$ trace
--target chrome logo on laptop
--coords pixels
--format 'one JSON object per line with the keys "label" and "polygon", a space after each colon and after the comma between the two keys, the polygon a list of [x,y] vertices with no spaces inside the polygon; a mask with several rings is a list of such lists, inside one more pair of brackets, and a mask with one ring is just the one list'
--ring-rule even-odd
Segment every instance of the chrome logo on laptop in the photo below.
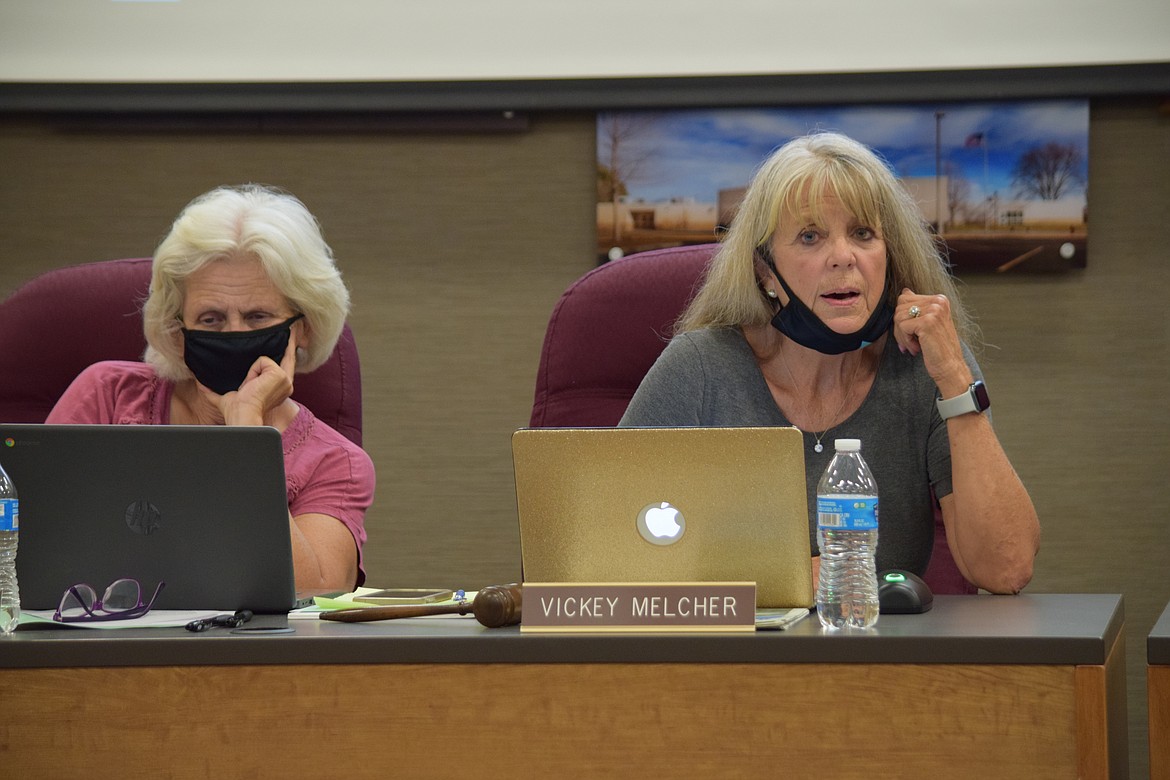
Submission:
{"label": "chrome logo on laptop", "polygon": [[638,532],[644,539],[652,544],[663,546],[675,543],[682,537],[686,529],[685,518],[682,513],[668,502],[655,502],[644,507],[639,513],[637,519]]}

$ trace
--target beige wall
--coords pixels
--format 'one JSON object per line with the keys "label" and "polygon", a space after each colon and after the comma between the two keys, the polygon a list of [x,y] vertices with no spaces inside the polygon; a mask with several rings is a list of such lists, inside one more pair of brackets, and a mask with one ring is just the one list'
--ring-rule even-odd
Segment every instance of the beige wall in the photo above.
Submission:
{"label": "beige wall", "polygon": [[[93,131],[69,122],[0,117],[0,296],[39,270],[76,262],[149,254],[188,199],[216,184],[249,180],[281,184],[298,194],[320,218],[354,294],[353,324],[363,359],[366,443],[380,474],[377,498],[368,518],[367,566],[372,585],[475,587],[518,579],[520,567],[508,435],[527,421],[543,330],[559,292],[594,264],[593,116],[585,114],[534,115],[528,132],[509,134],[281,134],[197,128],[183,132]],[[1170,219],[1170,120],[1151,99],[1094,102],[1091,117],[1089,268],[1063,277],[989,276],[967,278],[967,293],[991,345],[984,359],[998,431],[1040,510],[1045,536],[1032,591],[1124,593],[1126,602],[1131,759],[1137,777],[1145,766],[1145,636],[1170,596],[1170,454],[1166,408],[1169,275],[1165,240]]]}

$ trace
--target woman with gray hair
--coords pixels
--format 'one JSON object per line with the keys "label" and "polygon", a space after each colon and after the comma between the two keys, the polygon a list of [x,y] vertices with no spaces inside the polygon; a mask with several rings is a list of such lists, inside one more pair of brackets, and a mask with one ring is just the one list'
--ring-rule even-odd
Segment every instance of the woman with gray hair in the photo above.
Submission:
{"label": "woman with gray hair", "polygon": [[270,187],[220,187],[195,199],[181,212],[155,253],[149,294],[144,306],[145,362],[107,361],[92,365],[78,376],[55,405],[46,422],[57,424],[172,424],[270,426],[281,431],[289,502],[289,521],[297,590],[351,590],[364,581],[361,550],[366,537],[363,517],[373,498],[375,477],[372,461],[360,448],[292,400],[295,373],[315,370],[329,358],[342,332],[349,309],[349,294],[315,218],[296,197]]}
{"label": "woman with gray hair", "polygon": [[988,394],[970,344],[978,337],[935,240],[910,197],[875,152],[846,136],[828,132],[799,137],[776,150],[758,170],[696,296],[677,324],[675,335],[641,384],[620,424],[624,426],[795,426],[804,432],[811,547],[816,551],[815,487],[833,453],[833,438],[859,438],[882,495],[877,569],[905,569],[921,575],[929,562],[933,541],[934,500],[940,505],[950,548],[962,574],[973,584],[996,593],[1019,592],[1031,579],[1040,526],[1031,500],[991,428]]}

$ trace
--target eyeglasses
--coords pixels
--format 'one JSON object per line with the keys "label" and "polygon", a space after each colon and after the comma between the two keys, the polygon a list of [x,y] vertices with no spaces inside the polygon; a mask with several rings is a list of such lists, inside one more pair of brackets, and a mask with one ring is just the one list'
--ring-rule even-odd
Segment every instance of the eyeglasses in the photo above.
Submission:
{"label": "eyeglasses", "polygon": [[66,590],[52,619],[61,622],[106,621],[137,618],[147,614],[165,585],[164,581],[159,582],[149,602],[143,604],[140,584],[136,579],[124,578],[113,581],[106,589],[100,600],[94,588],[86,583],[79,583],[71,586]]}

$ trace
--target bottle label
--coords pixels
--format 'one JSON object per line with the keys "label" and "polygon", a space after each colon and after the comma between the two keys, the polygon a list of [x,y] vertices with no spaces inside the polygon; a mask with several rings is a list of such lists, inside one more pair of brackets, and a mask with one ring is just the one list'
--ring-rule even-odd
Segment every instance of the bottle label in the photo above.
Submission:
{"label": "bottle label", "polygon": [[878,498],[870,496],[841,496],[837,497],[817,497],[818,527],[842,530],[876,530],[878,526]]}
{"label": "bottle label", "polygon": [[0,532],[7,531],[19,531],[19,499],[5,498],[0,500]]}

